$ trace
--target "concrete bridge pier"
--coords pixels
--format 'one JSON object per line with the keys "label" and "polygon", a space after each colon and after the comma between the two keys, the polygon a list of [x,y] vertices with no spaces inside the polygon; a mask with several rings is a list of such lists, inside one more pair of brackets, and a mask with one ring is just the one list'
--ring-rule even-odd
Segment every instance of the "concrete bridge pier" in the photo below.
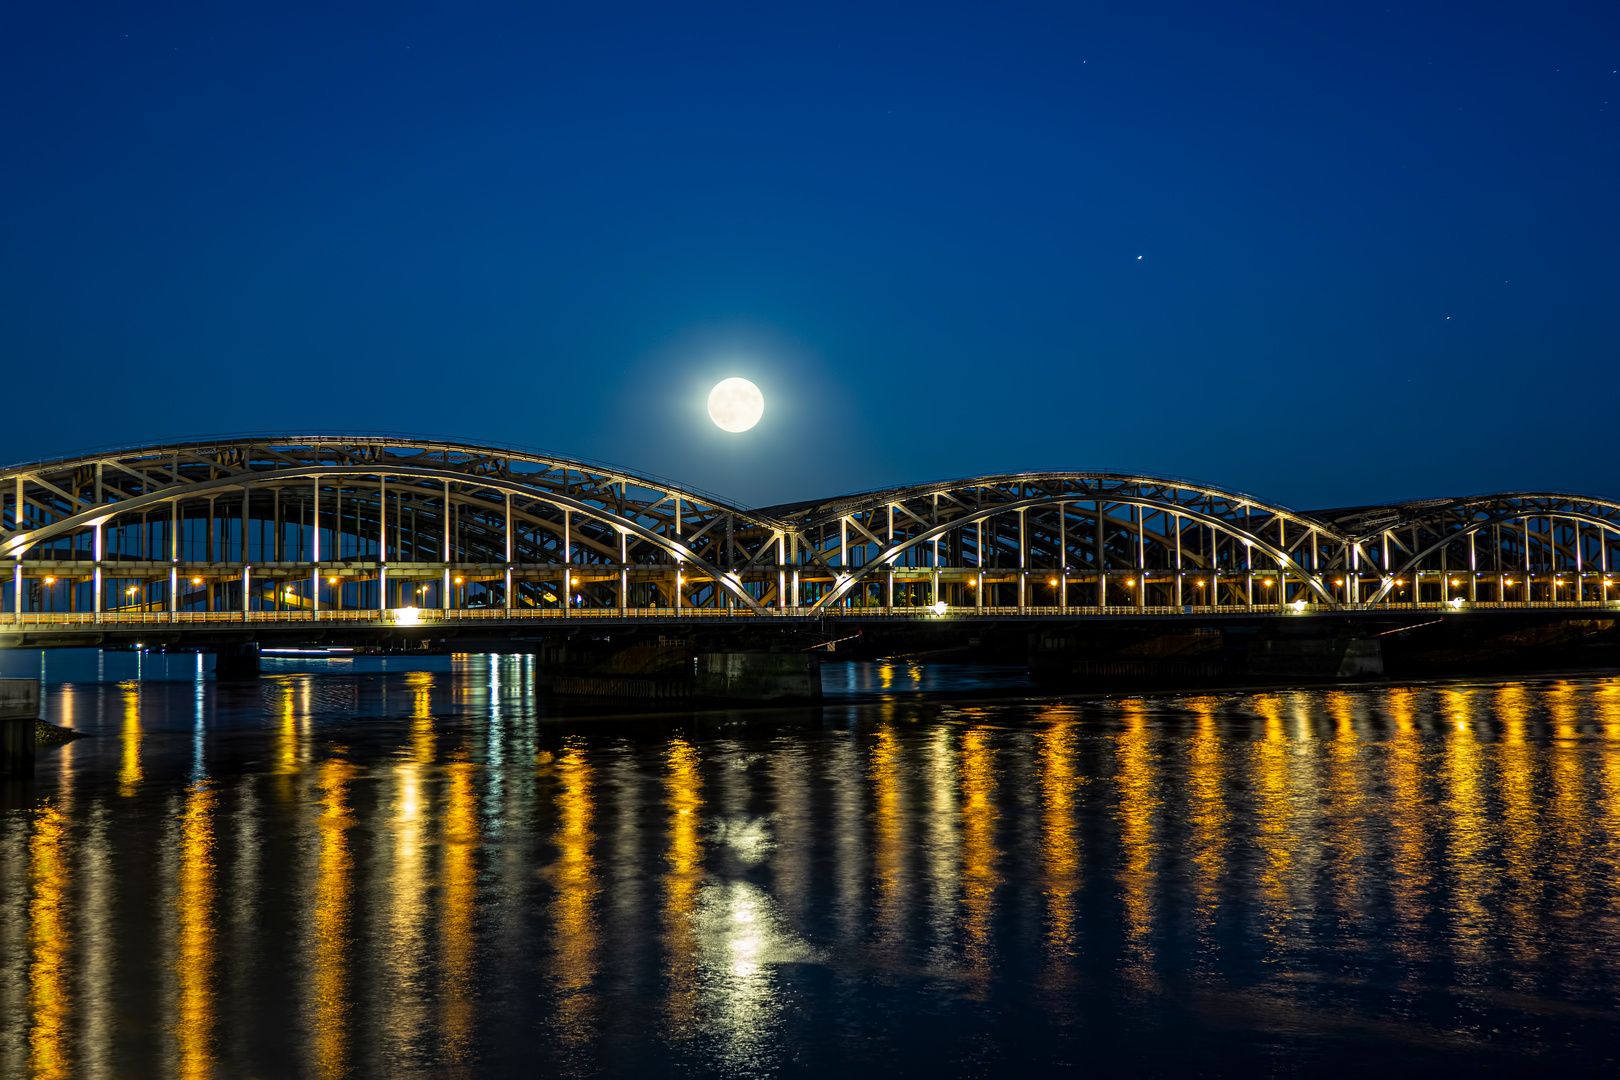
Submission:
{"label": "concrete bridge pier", "polygon": [[230,679],[255,678],[261,673],[259,644],[254,642],[218,646],[216,654],[215,679]]}
{"label": "concrete bridge pier", "polygon": [[801,652],[710,652],[698,655],[695,692],[700,697],[763,701],[820,699],[822,695],[820,658],[813,653]]}
{"label": "concrete bridge pier", "polygon": [[32,775],[35,755],[35,727],[40,707],[38,680],[28,679],[0,679],[0,776]]}

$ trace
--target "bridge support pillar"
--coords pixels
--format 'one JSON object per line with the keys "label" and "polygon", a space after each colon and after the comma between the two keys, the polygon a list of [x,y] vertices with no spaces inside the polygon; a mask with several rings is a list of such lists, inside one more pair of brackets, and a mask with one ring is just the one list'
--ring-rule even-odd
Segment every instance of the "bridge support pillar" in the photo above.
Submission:
{"label": "bridge support pillar", "polygon": [[34,679],[0,679],[0,776],[32,775],[35,752],[35,728],[40,706],[40,683]]}
{"label": "bridge support pillar", "polygon": [[817,699],[822,695],[820,658],[804,652],[781,653],[719,652],[698,655],[696,690],[697,696],[745,700]]}
{"label": "bridge support pillar", "polygon": [[261,672],[259,643],[249,642],[235,645],[223,645],[217,648],[215,674],[217,679],[256,678]]}

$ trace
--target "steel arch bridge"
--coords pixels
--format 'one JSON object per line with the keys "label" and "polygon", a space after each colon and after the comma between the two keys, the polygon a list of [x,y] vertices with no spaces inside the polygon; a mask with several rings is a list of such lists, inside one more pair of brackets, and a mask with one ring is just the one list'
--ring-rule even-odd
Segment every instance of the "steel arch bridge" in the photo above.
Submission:
{"label": "steel arch bridge", "polygon": [[1186,480],[1104,472],[1044,472],[975,477],[751,510],[654,478],[594,463],[533,452],[433,439],[334,434],[321,436],[235,437],[136,447],[13,467],[0,472],[0,555],[12,562],[0,619],[37,626],[169,622],[417,622],[559,618],[1056,617],[1099,615],[1305,614],[1391,608],[1610,608],[1618,602],[1610,569],[1620,552],[1620,504],[1584,496],[1528,492],[1307,512]]}

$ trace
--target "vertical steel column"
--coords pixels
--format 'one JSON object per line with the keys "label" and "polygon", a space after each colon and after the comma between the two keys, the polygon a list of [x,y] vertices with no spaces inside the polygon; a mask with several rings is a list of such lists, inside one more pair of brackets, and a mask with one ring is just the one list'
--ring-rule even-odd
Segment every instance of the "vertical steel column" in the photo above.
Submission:
{"label": "vertical steel column", "polygon": [[1094,555],[1097,578],[1097,602],[1100,609],[1107,605],[1106,589],[1106,570],[1104,520],[1104,503],[1099,493],[1094,502],[1095,513],[1094,526]]}
{"label": "vertical steel column", "polygon": [[1347,595],[1349,602],[1359,604],[1359,564],[1360,548],[1359,543],[1352,542],[1349,546],[1346,562],[1347,570]]}
{"label": "vertical steel column", "polygon": [[788,606],[786,592],[787,587],[786,560],[786,540],[783,532],[777,531],[776,538],[778,569],[778,582],[777,605],[779,611],[785,610]]}
{"label": "vertical steel column", "polygon": [[[675,565],[673,607],[677,615],[682,605],[682,557],[677,553],[675,560]],[[682,523],[681,498],[677,495],[674,500],[675,510],[673,525],[674,538],[678,547],[681,535]],[[797,569],[794,573],[795,589],[795,605],[798,601],[797,588]]]}
{"label": "vertical steel column", "polygon": [[1598,537],[1600,545],[1600,572],[1602,576],[1602,584],[1600,588],[1600,595],[1603,603],[1607,603],[1609,586],[1608,575],[1609,570],[1608,561],[1608,552],[1609,542],[1607,531],[1601,525],[1598,529]]}
{"label": "vertical steel column", "polygon": [[[940,536],[936,533],[932,541],[932,562],[935,593],[934,599],[936,603],[940,598],[937,593],[938,581],[938,569],[940,565],[939,552]],[[932,496],[932,504],[930,528],[938,528],[938,492]]]}
{"label": "vertical steel column", "polygon": [[1181,537],[1182,527],[1182,521],[1179,515],[1171,514],[1170,519],[1175,534],[1174,555],[1176,572],[1174,590],[1174,604],[1178,609],[1184,607],[1184,569]]}
{"label": "vertical steel column", "polygon": [[1065,613],[1067,609],[1067,574],[1066,503],[1061,501],[1058,504],[1059,522],[1059,564],[1057,577],[1058,581],[1058,604],[1060,613]]}
{"label": "vertical steel column", "polygon": [[567,617],[573,601],[573,581],[571,571],[571,510],[565,508],[563,512],[563,547],[562,551],[563,561],[562,581],[563,597],[563,617]]}
{"label": "vertical steel column", "polygon": [[1018,605],[1021,612],[1027,608],[1027,509],[1020,509],[1018,513],[1019,519],[1019,558]]}
{"label": "vertical steel column", "polygon": [[[14,531],[21,532],[24,526],[25,509],[24,484],[23,478],[19,475],[15,480],[15,499],[13,521]],[[15,554],[14,579],[14,614],[19,622],[22,611],[22,574],[21,565],[24,549],[19,548]]]}
{"label": "vertical steel column", "polygon": [[1145,529],[1146,507],[1139,504],[1132,508],[1137,531],[1137,578],[1138,586],[1136,592],[1138,610],[1145,609],[1147,585],[1145,559]]}
{"label": "vertical steel column", "polygon": [[504,543],[504,581],[503,604],[505,616],[510,617],[512,609],[513,579],[512,570],[513,547],[512,528],[512,498],[509,491],[504,496],[504,523],[503,527]]}
{"label": "vertical steel column", "polygon": [[322,550],[320,540],[320,507],[319,503],[320,479],[317,475],[312,481],[312,535],[311,550],[313,565],[312,571],[310,609],[312,618],[317,617],[320,609],[320,595],[321,575],[320,566]]}
{"label": "vertical steel column", "polygon": [[443,544],[441,556],[444,563],[443,580],[440,610],[448,610],[452,607],[451,576],[451,565],[453,561],[452,542],[452,511],[449,480],[443,482],[442,524]]}
{"label": "vertical steel column", "polygon": [[[101,563],[104,555],[104,520],[97,520],[94,529],[93,611],[99,614],[103,608],[103,580]],[[99,461],[95,467],[95,477],[93,494],[95,507],[99,510],[103,501],[103,464]]]}
{"label": "vertical steel column", "polygon": [[1531,602],[1532,594],[1531,580],[1532,566],[1530,551],[1530,520],[1527,515],[1523,520],[1523,530],[1525,577],[1523,601],[1527,606]]}
{"label": "vertical steel column", "polygon": [[621,566],[620,577],[619,606],[621,614],[627,613],[629,607],[628,602],[628,531],[620,528],[620,552]]}
{"label": "vertical steel column", "polygon": [[[250,591],[250,581],[251,567],[244,564],[241,576],[242,598],[242,605],[241,609],[245,616],[250,609],[249,603]],[[210,583],[210,593],[214,585]]]}
{"label": "vertical steel column", "polygon": [[1476,542],[1477,530],[1470,530],[1468,534],[1469,546],[1469,603],[1477,602],[1477,561]]}

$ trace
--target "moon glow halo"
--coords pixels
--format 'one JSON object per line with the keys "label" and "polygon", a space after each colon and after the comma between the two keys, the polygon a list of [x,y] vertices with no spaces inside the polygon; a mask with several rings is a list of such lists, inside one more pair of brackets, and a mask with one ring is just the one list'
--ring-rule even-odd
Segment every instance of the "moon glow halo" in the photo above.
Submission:
{"label": "moon glow halo", "polygon": [[763,395],[757,386],[747,379],[732,377],[723,380],[714,386],[707,399],[707,408],[710,417],[717,426],[728,432],[739,433],[753,428],[761,419],[764,409]]}

